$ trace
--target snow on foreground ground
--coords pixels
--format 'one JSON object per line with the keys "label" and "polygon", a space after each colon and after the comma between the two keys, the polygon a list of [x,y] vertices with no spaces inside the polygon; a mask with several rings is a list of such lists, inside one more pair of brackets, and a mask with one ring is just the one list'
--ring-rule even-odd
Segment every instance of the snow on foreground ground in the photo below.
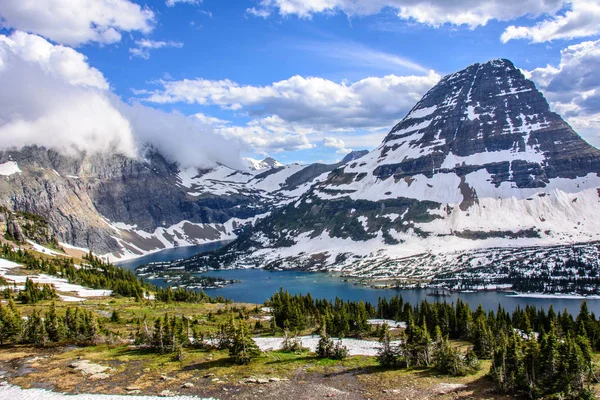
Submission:
{"label": "snow on foreground ground", "polygon": [[[376,356],[382,345],[377,341],[373,341],[343,338],[342,340],[342,344],[347,347],[350,355]],[[255,337],[254,340],[261,350],[265,351],[281,349],[284,339],[284,338]],[[311,336],[306,336],[298,337],[301,341],[303,347],[309,348],[309,351],[316,352],[320,337],[316,335]],[[333,338],[334,344],[340,339]]]}
{"label": "snow on foreground ground", "polygon": [[19,267],[20,265],[5,259],[0,258],[0,276],[4,278],[8,281],[16,284],[22,287],[26,280],[28,278],[34,282],[42,284],[52,284],[58,292],[76,293],[78,297],[60,295],[63,301],[81,301],[88,297],[106,297],[111,295],[112,290],[92,289],[81,286],[82,285],[71,284],[65,279],[44,274],[36,275],[11,275],[9,270]]}
{"label": "snow on foreground ground", "polygon": [[[23,389],[16,386],[5,384],[0,387],[0,399],[23,400],[59,400],[63,399],[74,400],[153,400],[164,399],[164,397],[156,396],[120,395],[86,394],[71,395],[53,392],[42,389]],[[177,400],[200,400],[201,398],[194,396],[173,396],[168,399]],[[214,398],[209,398],[207,400],[211,400]]]}

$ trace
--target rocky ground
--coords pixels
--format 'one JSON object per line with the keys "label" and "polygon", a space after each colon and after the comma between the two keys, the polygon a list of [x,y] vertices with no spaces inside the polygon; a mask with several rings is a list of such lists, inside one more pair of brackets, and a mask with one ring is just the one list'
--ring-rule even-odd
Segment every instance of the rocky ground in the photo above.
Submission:
{"label": "rocky ground", "polygon": [[3,390],[14,400],[33,398],[40,399],[38,391],[19,390],[17,386],[25,389],[39,388],[58,393],[80,394],[87,393],[123,395],[145,395],[155,397],[183,396],[177,400],[190,397],[228,399],[316,399],[331,398],[355,400],[378,399],[496,399],[505,398],[493,392],[491,384],[484,376],[487,365],[478,375],[461,378],[453,378],[437,375],[430,370],[393,371],[379,368],[372,357],[352,357],[345,361],[318,360],[307,352],[297,357],[276,352],[262,358],[249,366],[229,366],[225,354],[201,352],[187,354],[183,362],[173,361],[171,356],[146,355],[132,348],[122,347],[83,349],[73,347],[44,349],[28,347],[14,349],[0,349],[0,373],[6,383]]}

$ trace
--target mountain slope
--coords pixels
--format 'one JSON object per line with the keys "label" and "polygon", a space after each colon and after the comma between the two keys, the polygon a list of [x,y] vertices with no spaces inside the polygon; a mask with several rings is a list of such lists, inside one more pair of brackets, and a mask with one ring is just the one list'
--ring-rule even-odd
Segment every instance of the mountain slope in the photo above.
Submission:
{"label": "mountain slope", "polygon": [[131,257],[166,248],[235,238],[242,226],[252,223],[260,216],[290,201],[309,188],[310,183],[325,171],[305,174],[301,179],[295,179],[307,166],[294,165],[281,166],[274,160],[260,170],[239,171],[222,165],[210,170],[182,169],[150,149],[142,159],[130,159],[117,154],[79,154],[68,156],[41,147],[27,147],[18,151],[0,151],[0,205],[10,209],[31,212],[45,217],[60,241],[68,245],[90,249],[99,254],[106,254],[113,258]]}
{"label": "mountain slope", "polygon": [[550,111],[548,103],[534,85],[509,60],[494,60],[483,64],[476,64],[444,78],[422,98],[402,121],[393,128],[380,146],[362,158],[341,166],[295,201],[258,223],[253,231],[213,256],[196,258],[183,263],[190,268],[203,268],[207,266],[265,266],[291,268],[332,269],[363,276],[431,276],[439,272],[475,266],[474,261],[463,261],[474,249],[493,249],[520,246],[545,246],[600,241],[600,226],[595,222],[600,212],[600,151],[584,142],[559,115]]}

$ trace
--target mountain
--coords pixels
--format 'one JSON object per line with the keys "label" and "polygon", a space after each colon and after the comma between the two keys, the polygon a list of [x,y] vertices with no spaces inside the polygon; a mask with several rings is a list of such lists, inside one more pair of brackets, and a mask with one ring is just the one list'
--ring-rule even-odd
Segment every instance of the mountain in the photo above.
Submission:
{"label": "mountain", "polygon": [[283,164],[276,160],[270,157],[266,157],[263,161],[250,158],[244,159],[248,162],[250,170],[261,170],[273,168],[279,168],[284,166]]}
{"label": "mountain", "polygon": [[569,256],[568,246],[579,243],[597,253],[600,226],[597,221],[600,210],[600,151],[586,143],[559,115],[551,111],[543,95],[509,60],[500,59],[473,65],[445,77],[427,93],[389,133],[380,146],[363,157],[340,166],[294,201],[257,223],[254,229],[213,255],[196,257],[179,264],[189,268],[263,266],[270,268],[294,268],[338,270],[351,275],[388,278],[392,277],[427,278],[443,273],[506,262],[518,262],[526,256],[511,257],[515,248],[528,248],[527,257],[535,257],[537,249],[548,259]]}
{"label": "mountain", "polygon": [[52,150],[34,146],[0,152],[0,205],[10,210],[30,212],[44,217],[50,228],[64,247],[75,247],[92,250],[115,259],[138,256],[161,249],[235,238],[243,227],[255,222],[257,218],[294,199],[309,188],[311,182],[325,177],[318,177],[334,167],[322,171],[318,167],[295,165],[284,166],[272,159],[262,161],[267,167],[256,170],[241,171],[221,165],[211,169],[182,168],[166,159],[157,151],[150,149],[139,159],[131,159],[118,154],[76,154],[67,156]]}
{"label": "mountain", "polygon": [[370,152],[367,150],[360,150],[356,151],[352,151],[345,156],[341,161],[341,164],[345,164],[358,159],[368,154]]}

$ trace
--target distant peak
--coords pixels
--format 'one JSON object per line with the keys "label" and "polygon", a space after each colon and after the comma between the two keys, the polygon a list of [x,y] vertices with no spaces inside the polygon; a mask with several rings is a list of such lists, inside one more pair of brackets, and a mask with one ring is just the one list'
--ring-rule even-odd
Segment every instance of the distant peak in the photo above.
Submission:
{"label": "distant peak", "polygon": [[354,150],[349,153],[342,159],[341,163],[344,164],[358,159],[364,156],[370,152],[367,150]]}
{"label": "distant peak", "polygon": [[271,168],[275,168],[282,167],[283,165],[283,164],[271,157],[266,157],[266,158],[262,160],[262,163],[270,167]]}
{"label": "distant peak", "polygon": [[278,168],[283,166],[283,164],[271,157],[267,157],[262,160],[258,160],[250,158],[246,158],[250,170],[261,170],[274,168]]}

